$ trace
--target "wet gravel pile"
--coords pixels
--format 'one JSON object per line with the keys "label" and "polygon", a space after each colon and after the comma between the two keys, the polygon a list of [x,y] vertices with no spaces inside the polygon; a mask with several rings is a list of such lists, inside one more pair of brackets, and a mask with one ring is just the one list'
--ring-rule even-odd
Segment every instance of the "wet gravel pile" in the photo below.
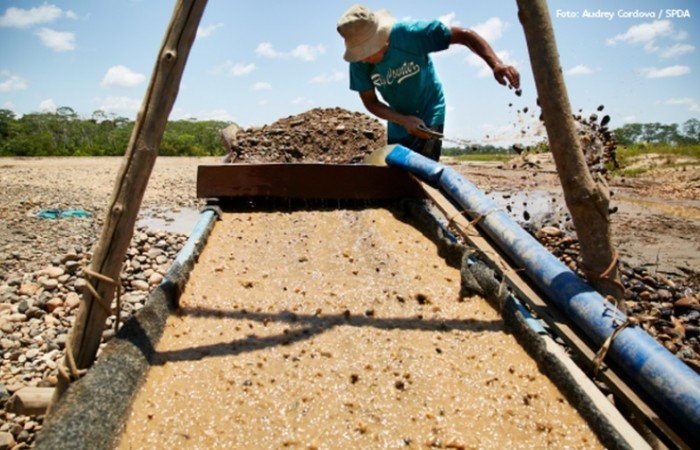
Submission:
{"label": "wet gravel pile", "polygon": [[[0,407],[4,405],[11,394],[26,386],[51,387],[57,383],[57,367],[63,358],[68,332],[71,327],[81,299],[80,295],[86,284],[82,268],[89,262],[91,255],[86,245],[66,244],[48,265],[40,269],[21,273],[3,273],[7,276],[0,284],[0,349],[2,357],[0,361]],[[183,235],[142,228],[136,230],[122,270],[121,323],[144,306],[149,291],[159,284],[175,256],[187,238]],[[31,417],[6,413],[3,408],[0,412],[0,432],[7,441],[22,444],[31,444],[35,433],[41,428],[42,416]],[[113,336],[116,314],[108,318],[104,332],[102,346]],[[19,262],[26,258],[20,252],[14,251]],[[90,220],[83,220],[88,227]],[[5,267],[12,266],[6,262]]]}
{"label": "wet gravel pile", "polygon": [[[692,277],[674,281],[661,274],[644,267],[633,267],[620,260],[621,280],[625,287],[625,299],[628,315],[635,318],[643,329],[697,372],[700,373],[700,291],[698,284]],[[571,269],[586,278],[581,270],[580,247],[578,240],[570,234],[565,233],[557,227],[547,226],[534,233],[538,240]]]}
{"label": "wet gravel pile", "polygon": [[226,158],[226,162],[239,163],[284,162],[308,162],[353,163],[362,161],[365,155],[386,144],[385,127],[381,122],[363,113],[350,111],[337,108],[316,108],[301,114],[284,118],[263,127],[241,130],[226,136],[232,150]]}

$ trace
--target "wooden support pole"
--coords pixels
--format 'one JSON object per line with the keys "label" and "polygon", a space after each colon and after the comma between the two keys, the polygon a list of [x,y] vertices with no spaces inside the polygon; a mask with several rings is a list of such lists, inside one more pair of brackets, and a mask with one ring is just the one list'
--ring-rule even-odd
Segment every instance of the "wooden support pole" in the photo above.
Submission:
{"label": "wooden support pole", "polygon": [[602,295],[610,295],[618,299],[623,297],[624,291],[617,268],[617,255],[612,244],[608,209],[610,199],[607,183],[600,175],[595,181],[588,168],[580,143],[578,139],[560,63],[552,25],[547,6],[546,0],[517,0],[519,18],[524,30],[539,101],[542,111],[550,146],[562,187],[567,206],[571,214],[581,247],[581,253],[588,280]]}
{"label": "wooden support pole", "polygon": [[155,162],[168,117],[176,99],[182,74],[207,0],[177,0],[172,17],[165,35],[151,78],[117,177],[100,239],[94,250],[87,280],[95,289],[84,289],[81,304],[66,344],[66,354],[59,370],[59,379],[53,400],[52,407],[58,401],[71,382],[93,364],[99,345],[106,320],[111,314],[110,307],[125,255],[132,237],[136,219],[147,184]]}

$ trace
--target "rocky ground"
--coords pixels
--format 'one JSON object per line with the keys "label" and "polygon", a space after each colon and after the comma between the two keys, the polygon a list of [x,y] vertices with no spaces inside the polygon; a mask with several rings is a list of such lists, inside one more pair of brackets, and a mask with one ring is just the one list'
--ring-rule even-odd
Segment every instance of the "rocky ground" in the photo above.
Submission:
{"label": "rocky ground", "polygon": [[[82,267],[89,262],[92,248],[99,236],[106,207],[122,158],[3,158],[0,163],[0,259],[0,405],[14,392],[24,386],[52,386],[56,381],[56,371],[84,284]],[[696,237],[700,236],[699,169],[656,170],[632,179],[611,178],[610,183],[613,193],[613,232],[628,293],[627,304],[632,315],[639,317],[643,327],[697,371],[700,365],[698,274],[700,255]],[[288,161],[327,161],[342,163],[357,161],[384,141],[382,125],[366,116],[338,109],[315,110],[256,130],[240,130],[231,141],[233,162]],[[526,156],[507,164],[487,163],[475,164],[443,159],[496,199],[571,267],[578,268],[578,244],[571,232],[552,161],[545,155]],[[122,319],[142,307],[149,289],[158,284],[186,237],[182,234],[143,227],[152,221],[139,222],[122,271],[123,302]],[[221,158],[160,158],[157,162],[141,207],[142,218],[167,218],[178,212],[195,212],[201,203],[195,198],[196,165],[218,163]],[[37,430],[41,428],[42,417],[19,416],[0,410],[0,448],[29,447]],[[37,212],[50,209],[84,209],[92,215],[86,218],[39,219]],[[116,316],[110,317],[103,336],[108,341]]]}

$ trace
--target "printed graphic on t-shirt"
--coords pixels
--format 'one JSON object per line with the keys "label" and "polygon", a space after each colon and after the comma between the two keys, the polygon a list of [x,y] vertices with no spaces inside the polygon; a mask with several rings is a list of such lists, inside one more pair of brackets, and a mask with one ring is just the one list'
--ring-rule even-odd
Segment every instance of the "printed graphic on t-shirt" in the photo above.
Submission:
{"label": "printed graphic on t-shirt", "polygon": [[399,84],[406,79],[420,73],[421,69],[419,65],[413,61],[405,61],[399,68],[389,68],[385,77],[377,73],[371,75],[372,83],[378,88],[396,83]]}

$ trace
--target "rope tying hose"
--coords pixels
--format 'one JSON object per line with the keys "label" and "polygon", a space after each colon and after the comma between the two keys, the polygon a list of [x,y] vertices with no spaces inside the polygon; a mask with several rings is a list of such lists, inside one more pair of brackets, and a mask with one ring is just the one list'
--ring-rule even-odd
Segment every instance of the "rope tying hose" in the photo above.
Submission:
{"label": "rope tying hose", "polygon": [[[500,210],[500,208],[495,208],[483,214],[477,214],[473,211],[464,209],[458,211],[449,218],[448,219],[448,226],[453,225],[454,221],[457,216],[463,216],[468,219],[469,226],[473,228],[478,222],[482,220],[489,215]],[[470,221],[464,214],[468,214],[476,217]]]}
{"label": "rope tying hose", "polygon": [[[639,323],[637,319],[632,317],[627,317],[625,321],[618,325],[615,329],[604,342],[592,361],[594,365],[593,370],[593,378],[596,378],[602,365],[604,359],[612,345],[615,338],[619,335],[621,331],[630,326],[634,326]],[[615,308],[617,308],[616,299],[613,298]]]}
{"label": "rope tying hose", "polygon": [[[93,298],[102,309],[109,315],[116,314],[114,330],[117,332],[120,324],[121,298],[121,283],[119,279],[115,280],[102,274],[93,271],[87,267],[83,266],[83,273],[87,276],[83,278],[86,282],[86,287],[91,293]],[[65,364],[58,365],[58,376],[64,380],[69,382],[74,381],[82,377],[87,371],[87,369],[78,369],[71,346],[67,344],[65,348],[66,354],[64,360]],[[88,278],[88,276],[110,284],[115,286],[116,290],[116,311],[113,311],[110,304],[107,304],[106,300],[99,294]]]}
{"label": "rope tying hose", "polygon": [[610,276],[613,269],[616,269],[619,262],[619,256],[617,252],[613,250],[612,260],[608,266],[603,273],[597,274],[587,269],[583,263],[579,265],[582,271],[588,279],[603,279],[610,282],[614,285],[619,289],[620,293],[624,295],[625,289],[624,285],[618,280],[613,278]]}

